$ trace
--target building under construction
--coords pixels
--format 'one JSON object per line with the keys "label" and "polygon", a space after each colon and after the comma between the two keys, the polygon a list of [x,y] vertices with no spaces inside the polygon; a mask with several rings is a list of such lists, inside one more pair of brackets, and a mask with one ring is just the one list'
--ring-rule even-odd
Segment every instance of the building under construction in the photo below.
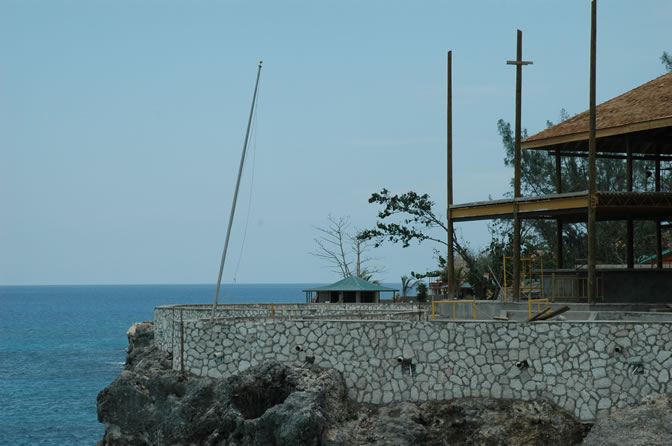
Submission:
{"label": "building under construction", "polygon": [[[521,68],[530,63],[522,60],[521,42],[522,32],[518,31],[518,59],[510,62],[517,70],[516,148],[515,149],[514,198],[461,204],[452,203],[451,91],[449,54],[448,157],[448,217],[450,250],[453,223],[502,218],[514,218],[512,298],[517,301],[521,296],[520,288],[527,283],[521,272],[524,262],[520,254],[520,221],[524,219],[547,219],[556,221],[556,268],[544,271],[542,286],[546,297],[572,297],[615,302],[666,302],[672,300],[672,268],[664,268],[663,231],[667,230],[672,219],[672,191],[661,188],[661,163],[672,161],[672,73],[668,73],[600,105],[595,106],[595,26],[593,22],[591,53],[591,109],[520,141],[520,112]],[[542,150],[555,159],[556,194],[540,196],[520,196],[520,168],[521,150]],[[625,220],[627,229],[624,244],[626,261],[624,265],[601,265],[595,254],[596,233],[599,229],[596,221]],[[563,255],[563,225],[582,222],[587,223],[588,259],[581,265],[567,265]],[[635,263],[633,225],[636,220],[654,221],[656,251],[647,268],[637,268]],[[625,191],[596,190],[596,159],[613,159],[626,161]],[[588,157],[588,190],[580,192],[565,192],[562,188],[562,161],[564,157]],[[644,190],[633,190],[633,162],[647,162],[654,166],[647,174],[652,177],[652,185]],[[449,270],[453,267],[452,252],[449,252]]]}

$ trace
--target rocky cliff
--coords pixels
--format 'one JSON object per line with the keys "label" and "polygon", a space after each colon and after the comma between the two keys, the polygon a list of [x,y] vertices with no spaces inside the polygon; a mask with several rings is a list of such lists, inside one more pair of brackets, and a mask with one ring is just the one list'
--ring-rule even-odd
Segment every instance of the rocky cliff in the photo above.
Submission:
{"label": "rocky cliff", "polygon": [[645,398],[642,402],[636,405],[613,413],[608,417],[597,421],[584,442],[584,446],[667,446],[672,445],[672,399],[670,395],[654,395]]}
{"label": "rocky cliff", "polygon": [[129,329],[129,346],[127,360],[121,375],[98,395],[98,420],[106,425],[104,437],[98,444],[102,446],[125,445],[336,445],[566,445],[581,444],[590,428],[549,402],[472,398],[416,403],[392,403],[385,405],[369,405],[356,403],[348,399],[342,376],[337,371],[310,366],[296,367],[272,362],[255,367],[228,379],[215,379],[180,375],[171,369],[169,355],[154,348],[152,323],[139,323]]}

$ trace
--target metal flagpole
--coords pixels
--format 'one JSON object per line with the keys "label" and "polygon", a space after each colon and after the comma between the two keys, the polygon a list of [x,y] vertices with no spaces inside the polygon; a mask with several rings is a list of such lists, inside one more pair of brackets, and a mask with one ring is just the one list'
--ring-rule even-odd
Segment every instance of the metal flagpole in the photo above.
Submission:
{"label": "metal flagpole", "polygon": [[241,157],[236,185],[230,215],[227,233],[226,237],[220,265],[216,291],[212,308],[211,316],[211,320],[214,320],[215,312],[218,302],[222,276],[233,222],[241,179],[246,153],[256,99],[261,69],[263,61],[260,60],[259,63],[252,103]]}

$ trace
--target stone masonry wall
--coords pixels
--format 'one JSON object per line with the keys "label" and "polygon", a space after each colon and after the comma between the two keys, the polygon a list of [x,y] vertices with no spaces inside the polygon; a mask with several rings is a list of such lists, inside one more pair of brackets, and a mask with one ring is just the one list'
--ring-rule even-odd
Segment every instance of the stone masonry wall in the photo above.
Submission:
{"label": "stone masonry wall", "polygon": [[[293,320],[273,318],[250,319],[190,320],[183,323],[184,336],[178,335],[180,344],[184,343],[184,354],[173,348],[174,368],[179,369],[183,360],[185,371],[199,376],[226,377],[268,360],[332,367],[343,373],[350,397],[366,403],[386,403],[396,400],[418,401],[473,396],[521,399],[549,399],[584,421],[593,420],[600,414],[636,403],[648,394],[671,392],[670,373],[672,366],[672,323],[638,323],[597,321],[585,322],[543,322],[527,324],[493,321],[423,321]],[[170,350],[169,343],[164,342],[163,349]]]}
{"label": "stone masonry wall", "polygon": [[[215,314],[215,319],[230,318],[264,318],[274,316],[280,318],[306,318],[323,317],[327,315],[332,318],[343,317],[365,319],[372,319],[374,314],[386,319],[424,320],[428,319],[431,306],[404,303],[398,304],[379,304],[365,303],[363,304],[241,304],[218,305]],[[156,307],[154,313],[155,341],[161,350],[173,352],[176,358],[180,348],[180,321],[191,321],[211,318],[211,305],[194,305],[176,305]]]}

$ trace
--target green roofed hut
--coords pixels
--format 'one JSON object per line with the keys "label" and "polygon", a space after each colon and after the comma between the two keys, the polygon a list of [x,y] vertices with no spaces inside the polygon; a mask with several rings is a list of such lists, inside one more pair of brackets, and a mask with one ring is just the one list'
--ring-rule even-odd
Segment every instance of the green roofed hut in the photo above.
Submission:
{"label": "green roofed hut", "polygon": [[[380,292],[387,292],[396,293],[398,290],[374,284],[356,276],[351,275],[343,279],[330,285],[317,288],[305,290],[307,302],[324,303],[380,303]],[[313,298],[313,293],[317,294]]]}

